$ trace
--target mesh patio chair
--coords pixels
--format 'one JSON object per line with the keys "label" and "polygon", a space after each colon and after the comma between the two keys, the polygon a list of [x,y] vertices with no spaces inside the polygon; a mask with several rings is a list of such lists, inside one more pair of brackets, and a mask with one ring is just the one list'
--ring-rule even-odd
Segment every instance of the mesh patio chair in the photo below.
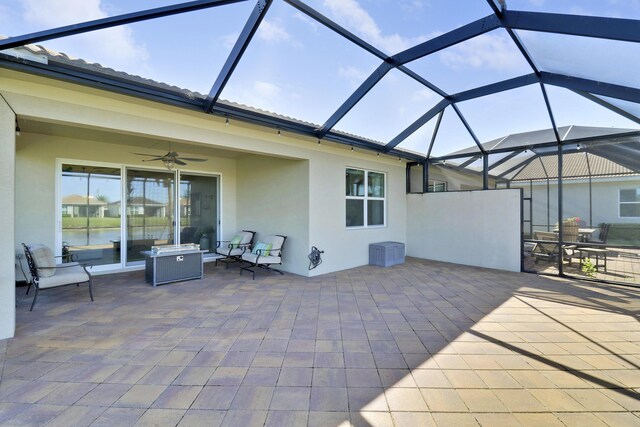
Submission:
{"label": "mesh patio chair", "polygon": [[216,267],[219,261],[225,263],[225,268],[228,268],[229,263],[240,262],[242,256],[246,251],[250,251],[252,247],[254,237],[256,232],[248,230],[243,230],[238,233],[231,239],[227,241],[218,241],[217,243],[216,254],[221,256],[221,258],[217,258],[215,263]]}
{"label": "mesh patio chair", "polygon": [[260,270],[277,272],[283,275],[283,272],[272,267],[272,265],[282,265],[282,252],[285,241],[287,237],[280,235],[272,235],[264,238],[254,246],[250,252],[245,252],[242,256],[242,260],[250,264],[248,267],[241,267],[240,273],[241,275],[243,270],[251,272],[254,280],[256,271]]}
{"label": "mesh patio chair", "polygon": [[78,287],[80,283],[89,283],[89,292],[91,301],[94,301],[92,290],[92,278],[85,265],[74,262],[56,264],[52,251],[47,246],[39,244],[35,245],[27,245],[23,243],[23,247],[28,266],[31,277],[31,281],[27,290],[27,295],[32,285],[35,287],[34,297],[30,309],[32,311],[37,299],[38,294],[40,290],[54,288],[76,284]]}

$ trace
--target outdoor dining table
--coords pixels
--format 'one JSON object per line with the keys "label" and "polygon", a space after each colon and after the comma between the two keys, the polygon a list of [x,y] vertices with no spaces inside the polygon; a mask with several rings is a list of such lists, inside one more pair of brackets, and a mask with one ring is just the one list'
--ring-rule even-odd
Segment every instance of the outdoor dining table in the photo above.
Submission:
{"label": "outdoor dining table", "polygon": [[[579,228],[578,231],[578,238],[580,242],[587,242],[593,234],[597,229],[598,228]],[[559,233],[559,231],[557,228],[552,231],[555,233]]]}

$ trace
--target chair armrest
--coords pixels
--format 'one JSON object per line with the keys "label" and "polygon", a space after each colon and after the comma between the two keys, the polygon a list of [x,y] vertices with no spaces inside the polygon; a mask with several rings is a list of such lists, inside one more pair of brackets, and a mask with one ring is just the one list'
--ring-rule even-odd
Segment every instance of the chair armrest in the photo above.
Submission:
{"label": "chair armrest", "polygon": [[86,272],[87,271],[87,267],[92,267],[92,265],[87,263],[71,263],[67,264],[59,264],[53,267],[35,267],[39,270],[54,270],[67,268],[82,267]]}
{"label": "chair armrest", "polygon": [[56,256],[53,258],[60,258],[65,259],[72,262],[76,262],[78,258],[77,254],[69,254],[65,255]]}
{"label": "chair armrest", "polygon": [[[263,255],[263,249],[259,249],[256,251],[256,255],[257,253],[258,257],[263,256],[276,256],[281,257],[281,248],[272,248],[267,251],[269,251],[269,255]],[[277,255],[276,253],[277,251]]]}
{"label": "chair armrest", "polygon": [[[270,251],[270,255],[276,256],[280,256],[281,258],[281,253],[282,247],[278,247],[280,248],[272,248],[268,251]],[[277,255],[273,254],[276,252],[277,252]]]}

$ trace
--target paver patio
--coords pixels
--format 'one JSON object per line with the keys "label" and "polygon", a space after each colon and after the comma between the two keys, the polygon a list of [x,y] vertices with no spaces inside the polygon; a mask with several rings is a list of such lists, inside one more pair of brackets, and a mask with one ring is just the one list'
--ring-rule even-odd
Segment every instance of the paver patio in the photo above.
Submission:
{"label": "paver patio", "polygon": [[0,341],[2,372],[0,388],[0,425],[125,425],[290,426],[567,425],[640,426],[640,289],[539,277],[408,258],[406,264],[385,269],[368,266],[314,278],[286,275],[239,276],[237,269],[206,265],[205,279],[154,288],[144,283],[142,272],[97,276],[94,285],[95,302],[89,302],[87,289],[71,287],[42,292],[33,312],[28,311],[30,300],[19,287],[16,338]]}

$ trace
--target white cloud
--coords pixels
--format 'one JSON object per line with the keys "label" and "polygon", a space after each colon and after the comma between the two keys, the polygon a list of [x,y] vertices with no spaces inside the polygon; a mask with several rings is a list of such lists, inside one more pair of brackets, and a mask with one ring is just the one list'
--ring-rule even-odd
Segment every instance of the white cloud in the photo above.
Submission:
{"label": "white cloud", "polygon": [[331,11],[337,20],[346,23],[348,28],[355,28],[355,32],[365,39],[365,40],[389,54],[395,54],[425,40],[427,37],[406,38],[396,33],[385,35],[375,21],[363,7],[359,4],[357,0],[325,0],[324,3]]}
{"label": "white cloud", "polygon": [[320,24],[316,21],[310,18],[306,15],[300,12],[297,12],[292,16],[296,19],[308,25],[313,31],[317,31],[319,28]]}
{"label": "white cloud", "polygon": [[421,102],[434,100],[440,97],[434,92],[427,88],[425,88],[420,90],[413,92],[411,99],[412,101],[417,102]]}
{"label": "white cloud", "polygon": [[345,66],[347,67],[340,66],[338,71],[338,75],[347,79],[352,85],[356,86],[361,84],[369,75],[363,70],[357,67],[353,66]]}
{"label": "white cloud", "polygon": [[272,42],[288,41],[290,38],[289,34],[280,24],[264,19],[261,23],[258,30],[256,35],[263,41]]}
{"label": "white cloud", "polygon": [[484,34],[449,48],[441,52],[439,56],[441,61],[447,66],[453,69],[476,68],[487,68],[493,70],[508,70],[521,67],[521,58],[512,45],[510,39],[493,34]]}
{"label": "white cloud", "polygon": [[[64,52],[70,55],[86,58],[95,58],[108,66],[140,69],[148,58],[148,53],[144,45],[137,43],[130,28],[120,26],[98,31],[82,34],[66,40],[74,46],[74,51]],[[103,18],[108,16],[103,7],[100,0],[22,0],[23,10],[23,19],[28,23],[41,28],[50,28]]]}
{"label": "white cloud", "polygon": [[237,40],[239,36],[239,33],[232,33],[219,37],[220,43],[226,48],[230,50],[234,47]]}
{"label": "white cloud", "polygon": [[262,81],[255,81],[253,84],[253,89],[256,95],[262,98],[272,99],[276,99],[280,95],[281,91],[280,87],[273,83]]}

